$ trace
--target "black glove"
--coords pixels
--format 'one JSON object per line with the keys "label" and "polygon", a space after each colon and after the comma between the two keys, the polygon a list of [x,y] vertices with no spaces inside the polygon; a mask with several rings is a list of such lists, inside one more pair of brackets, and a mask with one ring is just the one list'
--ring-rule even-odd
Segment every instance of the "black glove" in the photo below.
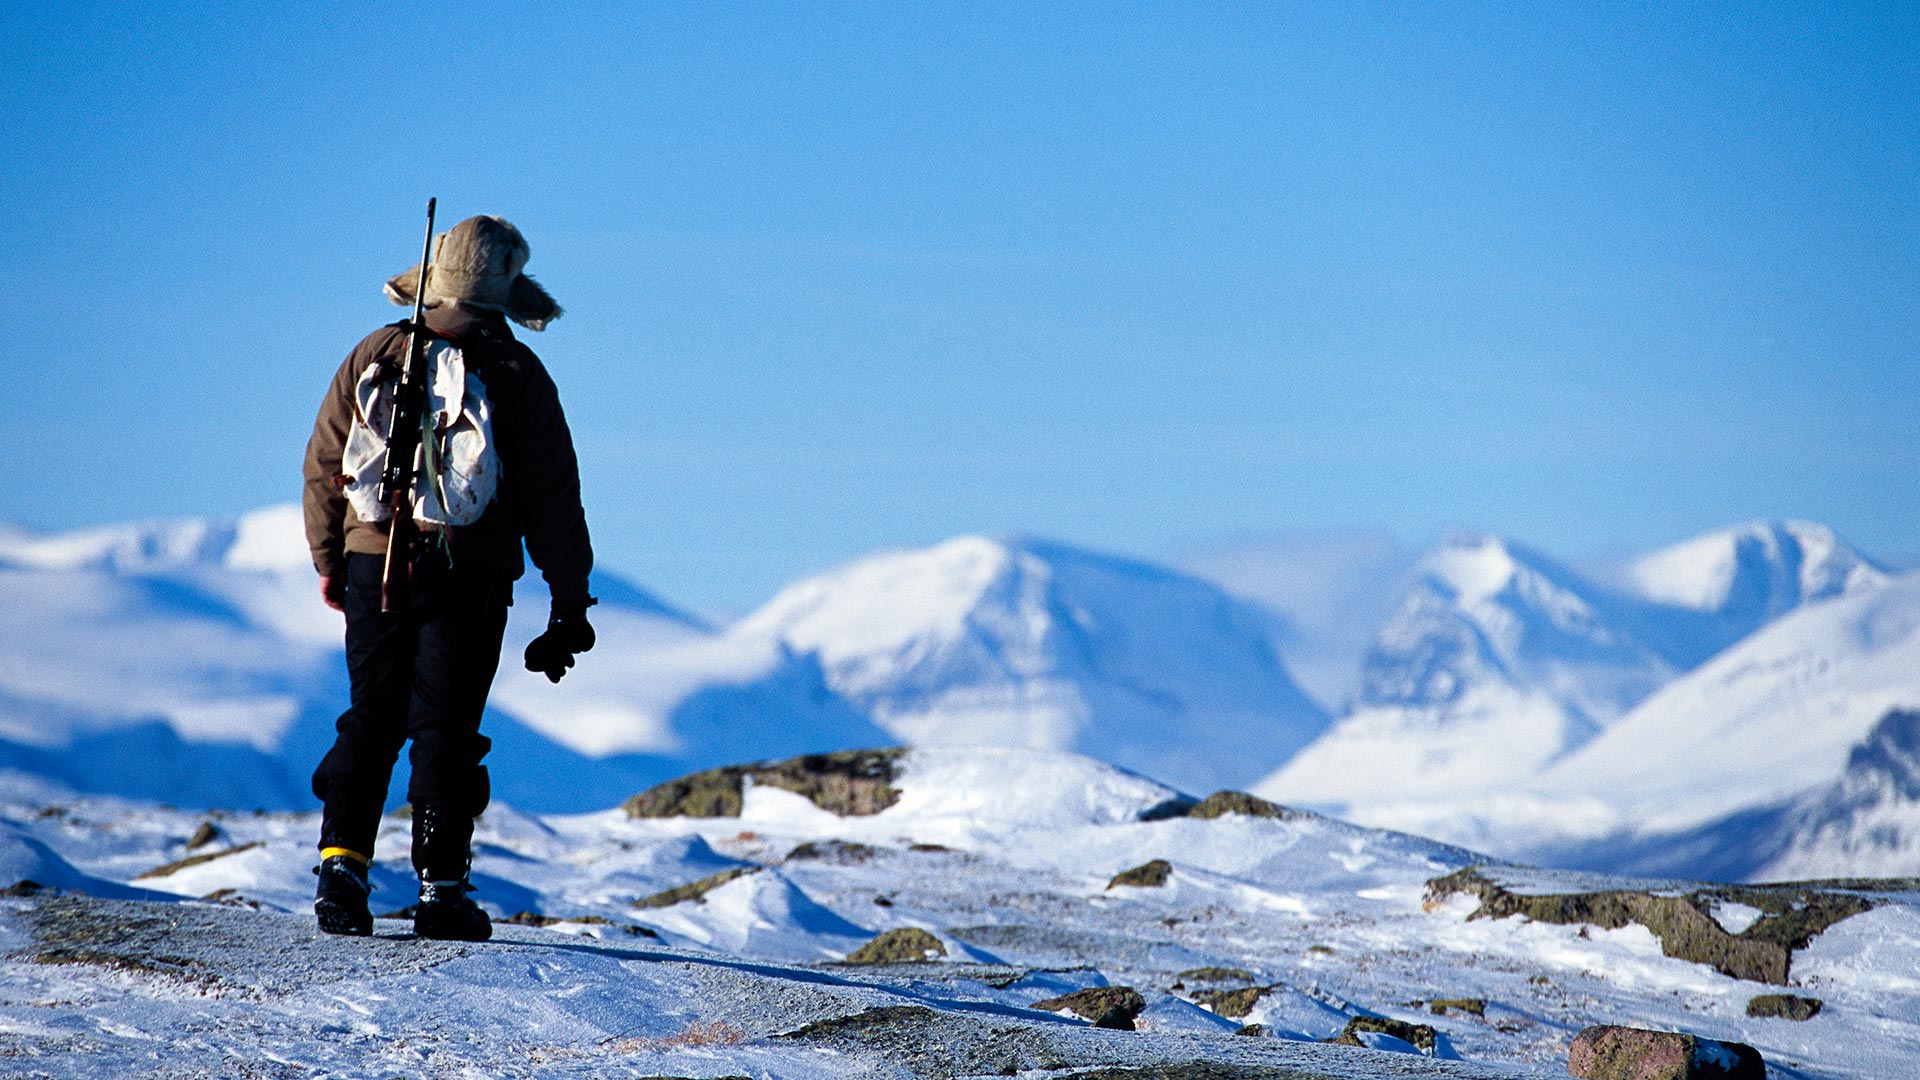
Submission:
{"label": "black glove", "polygon": [[596,640],[595,632],[586,617],[586,607],[596,602],[590,598],[585,605],[562,607],[556,604],[552,609],[547,630],[531,642],[524,653],[526,670],[544,673],[552,682],[558,683],[567,670],[575,665],[575,654],[591,650]]}

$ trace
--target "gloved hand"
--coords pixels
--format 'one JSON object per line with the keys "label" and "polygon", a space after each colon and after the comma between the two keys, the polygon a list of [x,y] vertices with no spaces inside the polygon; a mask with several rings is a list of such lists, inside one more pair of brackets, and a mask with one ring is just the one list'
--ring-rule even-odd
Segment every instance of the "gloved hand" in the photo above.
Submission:
{"label": "gloved hand", "polygon": [[531,642],[524,653],[526,670],[544,673],[552,682],[558,683],[567,670],[575,665],[575,654],[591,650],[596,640],[595,632],[586,617],[586,607],[596,602],[590,597],[585,605],[553,606],[547,630]]}

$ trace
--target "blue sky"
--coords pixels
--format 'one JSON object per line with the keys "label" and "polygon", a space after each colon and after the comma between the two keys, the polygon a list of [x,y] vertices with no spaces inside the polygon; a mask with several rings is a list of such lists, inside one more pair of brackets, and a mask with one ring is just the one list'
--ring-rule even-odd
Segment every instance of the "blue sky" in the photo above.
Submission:
{"label": "blue sky", "polygon": [[1457,524],[1504,533],[1569,557],[1655,545],[1749,517],[1814,517],[1884,556],[1920,555],[1920,205],[1920,7],[1888,5],[1155,5],[914,4],[385,7],[53,5],[0,12],[0,268],[17,288],[0,407],[0,518],[37,528],[237,511],[297,497],[299,458],[321,389],[354,340],[394,317],[378,285],[414,260],[425,197],[438,195],[446,223],[476,212],[509,216],[532,241],[530,269],[569,311],[532,343],[554,370],[576,432],[602,562],[696,608],[746,608],[792,577],[882,546],[924,544],[964,531],[1026,532],[1168,559],[1228,536],[1372,528],[1418,544]]}

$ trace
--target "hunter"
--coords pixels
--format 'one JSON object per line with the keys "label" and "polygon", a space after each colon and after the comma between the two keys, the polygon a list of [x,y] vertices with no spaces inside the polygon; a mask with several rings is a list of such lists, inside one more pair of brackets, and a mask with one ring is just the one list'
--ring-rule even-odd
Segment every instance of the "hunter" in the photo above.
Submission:
{"label": "hunter", "polygon": [[420,289],[431,395],[412,528],[406,551],[395,551],[408,583],[388,612],[383,610],[383,577],[392,513],[374,498],[397,378],[410,353],[410,321],[383,326],[358,343],[339,368],[320,407],[304,460],[304,525],[325,603],[344,614],[351,706],[337,719],[337,739],[312,776],[312,789],[323,805],[315,912],[322,932],[370,935],[368,871],[397,753],[410,738],[412,861],[420,885],[414,927],[421,937],[478,941],[491,937],[490,919],[469,896],[474,820],[489,803],[488,738],[478,730],[500,655],[513,587],[530,555],[552,596],[549,627],[526,648],[525,665],[556,682],[596,638],[587,618],[592,551],[582,505],[575,448],[553,382],[537,355],[510,333],[508,320],[537,332],[562,313],[550,295],[523,272],[530,250],[517,228],[499,217],[464,219],[434,241],[429,262],[390,279],[384,290],[393,303],[412,306]]}

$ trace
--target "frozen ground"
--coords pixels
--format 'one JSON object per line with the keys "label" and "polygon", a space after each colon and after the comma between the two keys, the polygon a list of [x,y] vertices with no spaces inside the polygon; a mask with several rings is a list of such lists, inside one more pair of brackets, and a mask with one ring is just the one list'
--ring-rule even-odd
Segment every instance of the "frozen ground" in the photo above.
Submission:
{"label": "frozen ground", "polygon": [[[1665,956],[1652,931],[1469,917],[1477,900],[1429,898],[1426,882],[1482,860],[1462,849],[1310,816],[1163,817],[1177,792],[1079,756],[1022,750],[921,748],[899,761],[893,805],[872,816],[835,816],[794,792],[748,783],[739,817],[630,819],[621,811],[536,818],[496,804],[480,823],[478,898],[502,917],[526,911],[551,925],[504,925],[482,946],[415,941],[404,921],[382,921],[374,939],[324,938],[310,924],[311,815],[192,812],[112,799],[72,799],[23,777],[0,781],[0,889],[25,878],[53,888],[0,900],[0,1073],[10,1076],[511,1077],[596,1076],[921,1077],[1013,1074],[1218,1077],[1563,1076],[1568,1039],[1589,1023],[1678,1029],[1758,1046],[1781,1078],[1908,1077],[1920,1053],[1920,911],[1910,893],[1879,894],[1880,906],[1834,924],[1793,957],[1790,988],[1734,979],[1705,965]],[[1080,988],[1130,985],[1146,999],[1136,1032],[1106,1030],[1029,1006]],[[848,966],[842,958],[879,932],[911,926],[932,932],[947,954],[931,962]],[[404,817],[389,818],[376,864],[376,913],[408,903]],[[1430,1026],[1429,1053],[1385,1034],[1362,1036],[1377,1049],[1326,1044],[1359,1016]],[[1524,892],[1567,892],[1624,886],[1585,875],[1488,869]],[[1805,1022],[1747,1017],[1750,998],[1784,991],[1823,999],[1823,1011]],[[646,908],[634,901],[728,870],[746,871],[690,901]],[[1108,887],[1115,873],[1166,859],[1164,884]],[[143,878],[182,857],[204,822],[213,835],[190,854],[217,857]],[[1730,903],[1713,915],[1736,932],[1757,913]],[[1237,1006],[1204,995],[1251,986]]]}

